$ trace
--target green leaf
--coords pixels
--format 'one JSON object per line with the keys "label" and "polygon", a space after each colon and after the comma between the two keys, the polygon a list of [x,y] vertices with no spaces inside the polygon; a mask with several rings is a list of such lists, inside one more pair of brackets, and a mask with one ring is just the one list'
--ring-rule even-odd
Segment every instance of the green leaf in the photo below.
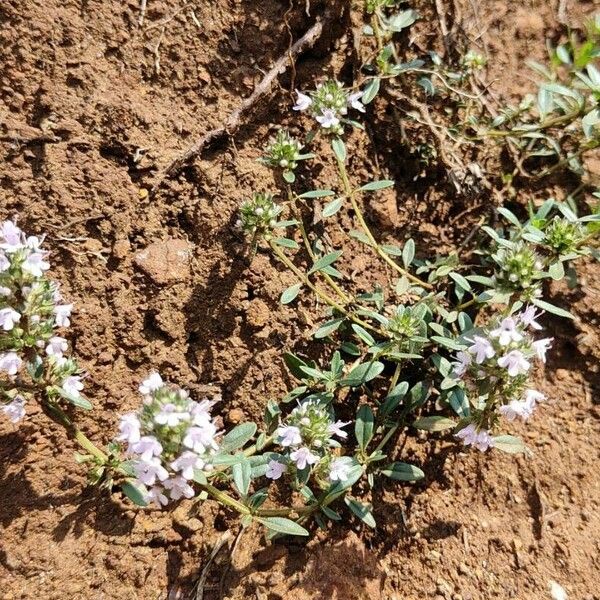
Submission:
{"label": "green leaf", "polygon": [[463,276],[458,273],[454,272],[450,272],[449,274],[450,278],[452,278],[460,288],[466,291],[470,291],[471,290],[471,286],[469,282]]}
{"label": "green leaf", "polygon": [[351,342],[346,342],[341,343],[340,349],[344,352],[352,356],[360,356],[361,352],[359,347],[355,344]]}
{"label": "green leaf", "polygon": [[306,192],[300,195],[299,198],[306,198],[304,199],[317,198],[326,197],[335,195],[335,192],[331,190],[311,190],[313,191]]}
{"label": "green leaf", "polygon": [[134,485],[131,481],[127,481],[122,484],[121,488],[123,492],[132,502],[138,506],[144,507],[148,504],[145,499],[145,492],[147,492],[143,486],[139,486]]}
{"label": "green leaf", "polygon": [[375,344],[375,339],[361,326],[357,324],[352,324],[352,328],[360,339],[368,345],[371,346]]}
{"label": "green leaf", "polygon": [[456,422],[451,419],[441,416],[429,416],[417,419],[413,422],[413,426],[418,429],[433,432],[442,431],[456,427]]}
{"label": "green leaf", "polygon": [[244,446],[254,435],[257,429],[257,424],[250,422],[244,423],[238,425],[224,436],[220,445],[220,452],[224,454],[230,453]]}
{"label": "green leaf", "polygon": [[415,243],[412,238],[405,243],[402,254],[402,258],[405,268],[409,267],[413,260],[415,255]]}
{"label": "green leaf", "polygon": [[313,267],[309,270],[308,275],[312,274],[319,271],[335,262],[342,254],[341,250],[335,251],[324,256],[319,259],[314,263]]}
{"label": "green leaf", "polygon": [[302,366],[308,366],[308,363],[303,360],[297,356],[291,353],[285,352],[283,356],[284,361],[290,372],[293,375],[298,379],[303,379],[305,375],[301,369]]}
{"label": "green leaf", "polygon": [[492,438],[493,442],[493,447],[506,453],[515,454],[526,453],[527,449],[520,437],[509,435],[502,435],[500,436],[496,436]]}
{"label": "green leaf", "polygon": [[232,466],[232,475],[235,486],[238,492],[242,497],[246,497],[248,493],[252,475],[252,468],[250,462],[245,458]]}
{"label": "green leaf", "polygon": [[371,506],[367,504],[364,504],[357,500],[348,496],[344,498],[345,503],[356,516],[367,525],[372,528],[376,528],[376,523],[371,511]]}
{"label": "green leaf", "polygon": [[381,473],[392,479],[400,481],[416,481],[422,479],[424,475],[423,471],[416,466],[401,462],[395,462],[388,465],[381,470]]}
{"label": "green leaf", "polygon": [[346,159],[346,149],[343,140],[337,137],[332,139],[331,143],[333,151],[336,157],[339,162],[344,163]]}
{"label": "green leaf", "polygon": [[344,318],[337,318],[329,321],[320,326],[317,330],[312,336],[316,339],[321,339],[326,337],[337,330],[344,321]]}
{"label": "green leaf", "polygon": [[365,105],[370,103],[375,97],[379,91],[380,87],[380,78],[373,78],[368,84],[365,88],[363,94],[361,98],[361,102]]}
{"label": "green leaf", "polygon": [[290,170],[287,170],[282,173],[282,175],[284,179],[287,183],[294,183],[295,181],[295,176],[294,172]]}
{"label": "green leaf", "polygon": [[408,391],[409,387],[409,382],[404,381],[397,384],[384,400],[379,409],[379,414],[383,417],[389,415],[400,403]]}
{"label": "green leaf", "polygon": [[332,216],[337,213],[342,206],[345,198],[341,197],[334,200],[329,203],[324,207],[322,212],[322,216],[326,218]]}
{"label": "green leaf", "polygon": [[65,390],[61,387],[57,386],[50,386],[48,389],[55,391],[58,395],[72,404],[77,407],[86,410],[91,410],[93,407],[90,401],[80,395],[75,395],[71,394]]}
{"label": "green leaf", "polygon": [[549,303],[539,299],[533,299],[531,303],[546,311],[561,317],[573,319],[575,318],[571,313],[561,308]]}
{"label": "green leaf", "polygon": [[340,385],[344,386],[357,387],[373,379],[381,373],[384,369],[384,364],[378,361],[366,363],[360,364],[353,369],[351,371],[346,377],[340,381]]}
{"label": "green leaf", "polygon": [[419,17],[419,13],[412,9],[407,9],[394,14],[384,21],[384,27],[391,32],[399,32],[403,29],[408,27],[414,23]]}
{"label": "green leaf", "polygon": [[256,517],[256,520],[272,531],[287,535],[306,536],[310,535],[308,531],[297,523],[289,519],[282,517]]}
{"label": "green leaf", "polygon": [[550,265],[548,269],[548,273],[552,279],[556,281],[560,280],[564,277],[565,273],[564,266],[561,261],[557,261]]}
{"label": "green leaf", "polygon": [[374,417],[372,409],[367,405],[362,405],[359,409],[357,413],[355,425],[355,435],[360,448],[364,451],[373,437],[374,423]]}
{"label": "green leaf", "polygon": [[441,336],[431,336],[431,340],[436,342],[441,345],[452,350],[459,351],[464,349],[464,345],[461,344],[450,338],[445,337]]}
{"label": "green leaf", "polygon": [[289,248],[292,249],[298,249],[299,247],[298,243],[295,241],[291,239],[287,238],[276,238],[272,240],[274,243],[283,247]]}
{"label": "green leaf", "polygon": [[366,184],[360,187],[360,191],[368,192],[373,191],[384,189],[393,186],[395,182],[392,180],[380,180],[378,181],[374,181]]}
{"label": "green leaf", "polygon": [[302,287],[303,283],[297,283],[287,288],[281,295],[280,299],[280,303],[284,305],[291,303],[298,295]]}
{"label": "green leaf", "polygon": [[363,232],[356,230],[351,230],[348,235],[353,238],[367,245],[372,246],[372,244],[370,240],[367,235]]}
{"label": "green leaf", "polygon": [[337,512],[326,506],[322,506],[321,509],[324,514],[329,518],[335,521],[337,521],[341,520],[341,517]]}

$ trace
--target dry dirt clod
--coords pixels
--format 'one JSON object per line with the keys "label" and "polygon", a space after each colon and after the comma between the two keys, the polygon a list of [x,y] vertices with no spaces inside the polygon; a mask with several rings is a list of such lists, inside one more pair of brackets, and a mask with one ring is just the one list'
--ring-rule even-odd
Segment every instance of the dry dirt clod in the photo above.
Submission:
{"label": "dry dirt clod", "polygon": [[190,276],[190,261],[192,249],[188,242],[178,239],[169,239],[153,243],[137,254],[134,260],[135,264],[157,285],[162,285],[185,281]]}

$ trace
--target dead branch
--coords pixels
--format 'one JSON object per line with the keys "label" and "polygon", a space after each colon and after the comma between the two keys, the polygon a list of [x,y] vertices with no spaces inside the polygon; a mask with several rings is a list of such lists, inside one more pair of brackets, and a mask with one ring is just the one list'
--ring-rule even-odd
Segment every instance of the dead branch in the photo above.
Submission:
{"label": "dead branch", "polygon": [[284,53],[275,63],[272,68],[268,71],[249,97],[243,100],[239,106],[226,118],[222,126],[209,131],[205,134],[178,157],[171,162],[163,172],[159,175],[158,179],[150,191],[150,195],[154,194],[166,178],[177,172],[192,159],[199,155],[207,144],[226,134],[230,135],[239,128],[242,116],[256,104],[258,100],[270,90],[274,80],[288,68],[294,62],[294,58],[307,49],[313,46],[323,31],[323,19],[316,21],[313,26]]}

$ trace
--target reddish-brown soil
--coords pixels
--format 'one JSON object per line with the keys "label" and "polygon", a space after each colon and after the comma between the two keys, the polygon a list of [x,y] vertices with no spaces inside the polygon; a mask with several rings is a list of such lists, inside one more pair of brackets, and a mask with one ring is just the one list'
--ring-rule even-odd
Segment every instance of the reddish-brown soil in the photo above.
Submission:
{"label": "reddish-brown soil", "polygon": [[[149,199],[147,192],[159,171],[198,137],[219,123],[252,89],[272,63],[311,23],[303,2],[238,0],[192,1],[150,0],[141,30],[138,0],[4,0],[0,6],[1,219],[16,216],[27,232],[48,234],[54,276],[77,306],[70,340],[89,375],[88,390],[96,410],[77,416],[85,433],[102,444],[113,438],[119,414],[137,406],[137,383],[152,368],[198,393],[209,388],[223,395],[218,408],[226,426],[244,419],[259,419],[266,400],[280,397],[291,383],[280,358],[283,349],[307,346],[316,314],[307,298],[298,309],[278,307],[278,296],[293,280],[260,252],[247,267],[243,242],[233,227],[239,202],[253,191],[272,188],[272,175],[254,160],[277,123],[294,126],[289,90],[328,74],[348,79],[352,72],[353,35],[360,12],[335,20],[313,51],[297,62],[293,83],[289,75],[247,118],[234,140],[209,151]],[[339,526],[308,541],[267,544],[258,529],[244,534],[228,573],[219,559],[211,570],[205,597],[218,598],[221,579],[224,597],[261,599],[535,599],[549,598],[549,580],[557,580],[575,600],[600,600],[599,358],[598,317],[600,286],[597,266],[584,263],[578,291],[555,285],[550,291],[555,302],[571,306],[577,321],[547,321],[556,345],[538,385],[552,399],[521,432],[534,451],[532,459],[461,452],[450,439],[411,437],[401,451],[403,458],[421,465],[428,476],[416,486],[389,486],[378,493],[376,532]],[[216,542],[235,521],[210,501],[200,506],[185,501],[172,512],[134,509],[119,497],[85,487],[85,469],[73,461],[74,444],[40,412],[31,411],[21,426],[0,422],[0,598],[53,599],[186,598]],[[490,0],[457,3],[467,34],[491,53],[489,79],[496,94],[515,97],[532,88],[525,58],[543,59],[545,40],[558,38],[555,3],[537,0],[520,3]],[[422,251],[450,249],[467,235],[478,218],[479,198],[456,198],[450,187],[428,180],[413,185],[407,177],[403,192],[387,194],[367,208],[376,226],[392,239],[413,235]],[[364,133],[350,136],[353,174],[366,180],[367,167],[401,178],[404,167],[392,149],[377,148],[378,131],[386,116],[374,115],[374,145]],[[414,28],[414,48],[442,50],[434,2],[415,2],[425,18]],[[382,277],[358,250],[347,267],[358,287]],[[594,2],[566,1],[568,22],[576,25]],[[566,177],[551,190],[561,198],[570,190]],[[521,200],[547,197],[549,190],[526,191]],[[327,185],[330,171],[312,173],[319,185]],[[313,15],[322,14],[325,2],[307,2]]]}

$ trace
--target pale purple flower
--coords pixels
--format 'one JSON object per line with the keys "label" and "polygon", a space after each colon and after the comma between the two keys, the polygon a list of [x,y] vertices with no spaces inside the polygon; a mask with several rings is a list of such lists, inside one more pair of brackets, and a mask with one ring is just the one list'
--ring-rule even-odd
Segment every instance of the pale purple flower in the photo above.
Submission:
{"label": "pale purple flower", "polygon": [[472,357],[469,353],[462,351],[458,351],[456,357],[457,360],[452,363],[453,369],[453,374],[457,377],[462,377],[465,373],[468,367],[472,362]]}
{"label": "pale purple flower", "polygon": [[275,480],[279,479],[288,469],[286,464],[280,462],[275,460],[270,460],[267,466],[266,477],[270,479]]}
{"label": "pale purple flower", "polygon": [[280,426],[276,432],[279,439],[279,445],[286,447],[298,445],[302,443],[302,440],[299,428],[294,426]]}
{"label": "pale purple flower", "polygon": [[66,339],[58,336],[53,336],[48,340],[48,344],[46,347],[46,354],[49,356],[62,356],[64,352],[66,352],[68,348],[68,344]]}
{"label": "pale purple flower", "polygon": [[503,319],[498,328],[491,331],[490,335],[498,338],[501,346],[508,346],[512,341],[517,342],[521,341],[523,337],[521,333],[517,329],[517,324],[514,318],[510,317],[507,317]]}
{"label": "pale purple flower", "polygon": [[509,403],[500,407],[499,411],[507,420],[512,422],[519,416],[524,422],[532,415],[535,408],[535,402],[531,402],[528,398],[524,400],[513,400]]}
{"label": "pale purple flower", "polygon": [[494,348],[488,339],[477,335],[475,335],[472,340],[466,339],[473,344],[468,348],[469,352],[475,355],[475,360],[477,364],[482,364],[487,359],[492,358],[495,354]]}
{"label": "pale purple flower", "polygon": [[352,466],[352,459],[348,457],[341,457],[333,460],[330,467],[329,478],[331,482],[338,481],[342,482],[347,480]]}
{"label": "pale purple flower", "polygon": [[528,389],[525,393],[525,397],[526,401],[530,402],[533,404],[537,404],[537,403],[546,401],[547,397],[542,393],[536,390]]}
{"label": "pale purple flower", "polygon": [[163,466],[159,458],[154,458],[149,461],[140,460],[134,463],[133,468],[137,478],[142,483],[147,486],[153,486],[158,478],[159,481],[165,481],[169,476],[168,472]]}
{"label": "pale purple flower", "polygon": [[24,398],[20,396],[16,396],[10,403],[0,406],[0,410],[8,417],[11,422],[16,424],[24,418],[26,414],[25,407],[26,402]]}
{"label": "pale purple flower", "polygon": [[492,438],[487,430],[482,430],[478,432],[477,438],[473,444],[476,448],[482,452],[486,452],[489,448],[494,446],[494,442]]}
{"label": "pale purple flower", "polygon": [[131,443],[130,450],[134,453],[140,455],[142,460],[148,462],[155,456],[160,456],[163,450],[163,448],[159,441],[153,436],[142,436],[135,442]]}
{"label": "pale purple flower", "polygon": [[67,304],[63,305],[58,305],[54,307],[53,311],[55,315],[55,322],[56,326],[61,327],[69,327],[70,323],[70,319],[69,318],[72,312],[73,304]]}
{"label": "pale purple flower", "polygon": [[172,461],[170,466],[176,471],[181,472],[182,477],[187,480],[192,480],[194,477],[194,469],[202,470],[205,465],[205,461],[200,458],[195,452],[184,451],[178,458]]}
{"label": "pale purple flower", "polygon": [[0,354],[0,371],[4,371],[9,375],[16,375],[20,368],[22,363],[22,359],[14,352],[8,352]]}
{"label": "pale purple flower", "polygon": [[199,454],[203,454],[210,449],[218,449],[218,446],[214,438],[217,432],[216,427],[213,422],[209,422],[200,427],[195,426],[188,429],[184,438],[183,439],[183,444],[188,448]]}
{"label": "pale purple flower", "polygon": [[348,102],[351,107],[363,113],[365,112],[365,108],[363,104],[360,100],[363,96],[363,92],[359,91],[352,94],[348,97]]}
{"label": "pale purple flower", "polygon": [[15,323],[19,321],[21,317],[20,313],[9,307],[0,310],[0,327],[5,331],[9,331],[13,329]]}
{"label": "pale purple flower", "polygon": [[192,400],[191,404],[190,413],[194,424],[199,426],[203,426],[209,423],[211,423],[212,419],[210,411],[214,403],[206,399],[199,403]]}
{"label": "pale purple flower", "polygon": [[469,446],[476,442],[478,434],[475,424],[471,423],[456,433],[455,436],[463,441],[464,445]]}
{"label": "pale purple flower", "polygon": [[140,429],[141,425],[136,413],[127,413],[120,418],[119,428],[120,434],[115,438],[119,441],[125,441],[130,444],[134,444],[140,440]]}
{"label": "pale purple flower", "polygon": [[344,422],[338,420],[328,426],[328,433],[332,435],[336,435],[342,439],[346,439],[348,435],[342,428],[350,424],[350,422]]}
{"label": "pale purple flower", "polygon": [[166,480],[163,484],[165,489],[169,490],[169,495],[171,499],[176,500],[180,499],[181,497],[192,498],[194,495],[194,490],[183,477],[174,477]]}
{"label": "pale purple flower", "polygon": [[167,403],[162,406],[160,411],[154,416],[154,420],[157,424],[166,425],[170,427],[177,427],[181,422],[190,420],[190,416],[189,412],[179,410],[177,406],[171,403]]}
{"label": "pale purple flower", "polygon": [[290,457],[295,463],[298,469],[302,470],[308,465],[316,464],[319,460],[319,457],[311,452],[309,448],[305,447],[301,447],[296,450],[290,453]]}
{"label": "pale purple flower", "polygon": [[323,109],[321,115],[316,115],[315,118],[320,124],[323,128],[329,128],[337,126],[340,122],[335,111],[332,109]]}
{"label": "pale purple flower", "polygon": [[168,497],[164,494],[164,490],[159,486],[151,487],[145,497],[145,501],[148,503],[153,503],[160,508],[167,505],[169,501]]}
{"label": "pale purple flower", "polygon": [[36,277],[41,277],[44,271],[50,269],[50,263],[44,260],[44,255],[41,253],[36,252],[29,254],[23,263],[22,266],[23,271],[27,272]]}
{"label": "pale purple flower", "polygon": [[144,380],[137,390],[143,395],[151,395],[155,391],[163,387],[164,383],[160,375],[156,372],[152,372],[147,379]]}
{"label": "pale purple flower", "polygon": [[39,252],[43,239],[36,236],[28,236],[25,243],[26,247],[34,251],[35,252]]}
{"label": "pale purple flower", "polygon": [[0,247],[4,249],[5,251],[10,253],[18,251],[24,247],[23,240],[24,237],[22,231],[11,221],[5,221],[0,228],[0,236],[3,240],[3,243],[0,243]]}
{"label": "pale purple flower", "polygon": [[4,272],[10,268],[10,262],[3,252],[0,252],[0,272]]}
{"label": "pale purple flower", "polygon": [[538,359],[545,363],[546,361],[546,352],[551,346],[554,338],[545,338],[533,342],[533,347],[535,351],[536,355]]}
{"label": "pale purple flower", "polygon": [[537,318],[543,315],[544,311],[537,312],[535,306],[529,305],[518,317],[521,323],[527,327],[530,327],[535,330],[541,330],[543,327],[537,322]]}
{"label": "pale purple flower", "polygon": [[507,354],[498,359],[497,364],[501,367],[507,369],[509,376],[514,377],[520,374],[526,373],[529,369],[531,365],[522,352],[518,350],[512,350]]}
{"label": "pale purple flower", "polygon": [[4,286],[0,286],[0,296],[9,297],[11,294],[12,293],[10,288]]}
{"label": "pale purple flower", "polygon": [[81,380],[81,376],[72,375],[67,377],[66,377],[62,384],[62,387],[64,391],[73,396],[76,397],[80,396],[80,392],[84,386]]}
{"label": "pale purple flower", "polygon": [[304,94],[297,90],[296,91],[297,95],[297,99],[296,103],[293,107],[293,110],[300,111],[304,111],[312,105],[312,99],[308,95]]}

